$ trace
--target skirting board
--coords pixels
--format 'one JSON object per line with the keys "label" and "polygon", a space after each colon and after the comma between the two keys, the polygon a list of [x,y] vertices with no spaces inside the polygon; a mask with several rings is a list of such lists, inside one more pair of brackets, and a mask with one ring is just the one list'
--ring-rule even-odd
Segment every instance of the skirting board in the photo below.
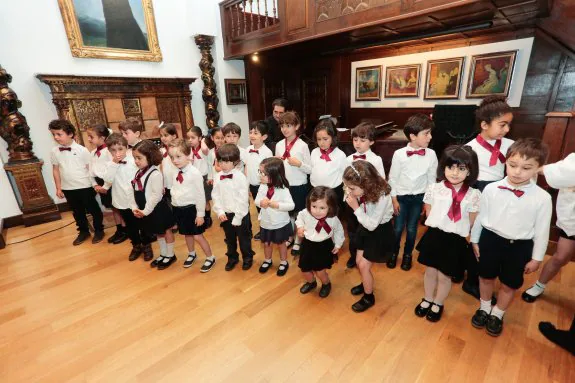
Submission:
{"label": "skirting board", "polygon": [[[4,225],[6,229],[13,227],[20,226],[24,224],[23,218],[21,214],[16,216],[8,217],[9,218],[4,218]],[[67,203],[68,202],[63,202],[56,205],[60,213],[68,211],[70,211],[70,209]]]}

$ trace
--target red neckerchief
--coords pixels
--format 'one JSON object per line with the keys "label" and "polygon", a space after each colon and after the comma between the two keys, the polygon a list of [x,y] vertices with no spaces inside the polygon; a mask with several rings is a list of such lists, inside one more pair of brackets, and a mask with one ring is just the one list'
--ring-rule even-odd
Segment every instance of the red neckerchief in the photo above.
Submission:
{"label": "red neckerchief", "polygon": [[414,155],[425,156],[425,148],[422,148],[417,150],[411,151],[407,151],[407,156],[410,157]]}
{"label": "red neckerchief", "polygon": [[181,170],[179,170],[178,174],[176,178],[176,179],[180,184],[183,183],[184,178],[183,177],[183,171]]}
{"label": "red neckerchief", "polygon": [[465,196],[470,186],[463,184],[459,191],[456,192],[455,188],[449,181],[445,180],[444,184],[447,188],[451,190],[452,196],[452,203],[448,212],[448,216],[453,222],[457,222],[462,218],[461,211],[461,203]]}
{"label": "red neckerchief", "polygon": [[367,202],[364,196],[363,196],[359,198],[360,205],[364,204],[363,205],[365,214],[366,212],[367,214],[367,210],[366,206]]}
{"label": "red neckerchief", "polygon": [[143,185],[141,181],[141,179],[146,172],[148,171],[149,167],[145,167],[147,168],[142,169],[137,172],[135,177],[133,181],[132,179],[132,184],[133,186],[137,185],[137,187],[141,192],[143,189]]}
{"label": "red neckerchief", "polygon": [[326,221],[326,219],[328,218],[324,217],[320,219],[319,218],[315,228],[315,229],[317,233],[321,233],[320,232],[322,228],[327,232],[325,233],[330,234],[332,229]]}
{"label": "red neckerchief", "polygon": [[101,156],[101,149],[102,151],[105,147],[106,149],[106,144],[104,144],[102,145],[97,147],[95,154],[98,158]]}
{"label": "red neckerchief", "polygon": [[366,160],[366,156],[367,155],[363,154],[356,155],[354,153],[353,158],[354,161],[358,159]]}
{"label": "red neckerchief", "polygon": [[268,200],[272,198],[275,192],[275,189],[273,185],[272,184],[268,184],[268,189],[266,195],[266,197]]}
{"label": "red neckerchief", "polygon": [[477,142],[484,148],[488,150],[491,154],[489,165],[490,167],[496,165],[498,158],[503,165],[506,161],[505,156],[501,153],[500,148],[502,143],[502,139],[496,140],[495,145],[489,144],[479,133],[476,138]]}
{"label": "red neckerchief", "polygon": [[518,198],[522,196],[525,192],[519,189],[515,189],[504,186],[498,186],[499,189],[507,190],[512,192]]}
{"label": "red neckerchief", "polygon": [[327,150],[320,149],[320,154],[321,152],[320,159],[324,159],[326,162],[330,162],[331,160],[332,159],[328,156],[334,151],[335,148],[333,147]]}
{"label": "red neckerchief", "polygon": [[163,158],[164,158],[168,157],[169,153],[168,152],[168,146],[164,145],[163,146],[165,150],[165,152],[163,154]]}
{"label": "red neckerchief", "polygon": [[201,160],[201,155],[199,153],[201,149],[201,145],[200,144],[197,148],[197,150],[194,150],[194,148],[191,148],[192,154],[192,160],[199,159]]}
{"label": "red neckerchief", "polygon": [[294,140],[290,143],[288,145],[287,140],[287,138],[285,138],[285,149],[284,153],[282,157],[282,160],[284,160],[287,158],[291,157],[291,153],[290,152],[291,150],[298,138],[298,136],[296,136]]}

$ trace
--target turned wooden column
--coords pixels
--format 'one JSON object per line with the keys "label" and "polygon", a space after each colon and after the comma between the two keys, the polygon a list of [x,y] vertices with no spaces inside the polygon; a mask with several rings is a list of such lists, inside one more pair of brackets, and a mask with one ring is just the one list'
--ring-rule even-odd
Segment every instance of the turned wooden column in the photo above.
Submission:
{"label": "turned wooden column", "polygon": [[202,72],[201,76],[204,86],[202,93],[202,98],[205,104],[206,122],[208,129],[211,129],[218,126],[220,116],[218,110],[218,104],[219,102],[217,94],[216,83],[214,79],[215,68],[213,66],[213,58],[211,52],[211,48],[214,42],[214,37],[206,35],[196,35],[194,38],[196,45],[199,47],[202,57],[200,61],[199,66]]}

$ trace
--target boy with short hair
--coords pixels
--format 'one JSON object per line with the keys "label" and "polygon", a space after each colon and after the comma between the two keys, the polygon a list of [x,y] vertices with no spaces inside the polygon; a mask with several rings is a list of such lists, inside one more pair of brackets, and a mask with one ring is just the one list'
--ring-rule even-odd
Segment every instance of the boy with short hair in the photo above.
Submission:
{"label": "boy with short hair", "polygon": [[248,153],[246,149],[239,146],[239,141],[241,137],[241,130],[240,126],[235,123],[231,122],[226,124],[222,128],[222,133],[224,137],[224,144],[232,144],[237,146],[239,150],[240,154],[240,162],[238,162],[238,169],[246,175],[245,165],[247,164]]}
{"label": "boy with short hair", "polygon": [[424,194],[428,186],[436,182],[436,174],[438,163],[436,152],[428,147],[432,137],[430,132],[434,127],[434,122],[425,114],[416,114],[408,118],[403,130],[409,141],[408,145],[395,151],[392,159],[392,163],[389,175],[394,212],[396,216],[394,226],[396,241],[394,253],[387,263],[387,268],[395,268],[397,261],[403,229],[406,225],[406,237],[401,267],[405,271],[410,270],[412,265],[412,254],[417,233],[418,221],[422,210]]}
{"label": "boy with short hair", "polygon": [[371,163],[375,167],[378,172],[384,179],[386,178],[382,158],[371,150],[372,145],[375,143],[375,127],[373,123],[366,122],[362,122],[352,129],[351,134],[353,144],[355,151],[357,152],[347,157],[347,160],[350,165],[355,161],[360,160],[364,160]]}
{"label": "boy with short hair", "polygon": [[[552,208],[551,196],[534,182],[534,178],[547,159],[548,149],[538,138],[524,138],[516,141],[508,150],[505,163],[507,175],[504,179],[492,183],[486,186],[481,197],[480,210],[471,233],[471,241],[474,252],[479,261],[480,291],[480,307],[472,318],[472,325],[477,328],[485,327],[489,335],[499,336],[503,329],[503,315],[510,305],[515,292],[523,283],[523,275],[536,271],[544,257],[548,242]],[[496,277],[501,281],[496,305],[492,308],[491,301]]]}
{"label": "boy with short hair", "polygon": [[142,140],[141,135],[144,131],[144,127],[141,121],[134,117],[130,117],[119,123],[118,127],[122,135],[127,141],[127,145],[128,150],[127,154],[131,156],[132,150],[133,147]]}
{"label": "boy with short hair", "polygon": [[92,185],[89,169],[91,158],[90,152],[83,146],[77,144],[74,140],[76,132],[74,127],[68,120],[52,120],[49,125],[49,129],[58,145],[51,150],[51,162],[53,166],[53,175],[56,188],[56,193],[59,198],[65,198],[72,211],[79,232],[77,238],[72,242],[75,247],[90,237],[88,221],[86,211],[92,215],[95,233],[92,240],[93,244],[101,242],[104,237],[103,214],[96,198],[96,193]]}
{"label": "boy with short hair", "polygon": [[231,271],[239,261],[239,256],[237,250],[237,242],[239,242],[243,260],[242,270],[247,270],[251,268],[253,263],[253,254],[251,240],[252,236],[249,209],[248,181],[245,175],[237,167],[240,160],[240,150],[235,144],[224,144],[219,149],[216,155],[217,160],[222,170],[215,175],[212,195],[213,203],[213,209],[221,222],[225,233],[228,261],[225,267],[225,271]]}

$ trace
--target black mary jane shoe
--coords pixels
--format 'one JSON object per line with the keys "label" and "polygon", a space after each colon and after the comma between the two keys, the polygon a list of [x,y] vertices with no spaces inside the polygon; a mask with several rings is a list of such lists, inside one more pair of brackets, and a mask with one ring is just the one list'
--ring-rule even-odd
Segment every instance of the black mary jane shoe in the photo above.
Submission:
{"label": "black mary jane shoe", "polygon": [[314,280],[313,282],[306,282],[300,289],[300,293],[302,294],[306,294],[310,292],[316,288],[317,286],[317,281]]}
{"label": "black mary jane shoe", "polygon": [[[427,301],[426,299],[422,299],[422,300],[416,307],[414,311],[416,316],[421,317],[425,317],[430,309],[432,302]],[[429,304],[429,306],[425,308],[420,305],[424,302],[430,303]]]}
{"label": "black mary jane shoe", "polygon": [[164,256],[161,255],[158,257],[150,263],[150,267],[154,268],[158,266],[158,264],[162,262],[164,257]]}
{"label": "black mary jane shoe", "polygon": [[[428,311],[426,317],[427,320],[431,322],[438,322],[441,318],[444,310],[444,306],[433,303],[432,305]],[[438,312],[434,312],[431,308],[431,307],[435,306],[439,307],[439,311]]]}
{"label": "black mary jane shoe", "polygon": [[350,256],[350,257],[346,263],[346,267],[349,268],[354,268],[356,265],[356,258],[354,256]]}
{"label": "black mary jane shoe", "polygon": [[524,291],[521,296],[522,300],[528,303],[532,303],[536,301],[539,297],[541,295],[537,296],[533,296],[527,293],[527,291]]}
{"label": "black mary jane shoe", "polygon": [[360,313],[365,311],[371,307],[375,304],[375,300],[372,296],[371,298],[364,294],[362,298],[358,301],[352,305],[352,310],[357,313]]}
{"label": "black mary jane shoe", "polygon": [[365,293],[364,289],[363,284],[360,283],[360,284],[351,288],[351,294],[355,296],[361,295]]}
{"label": "black mary jane shoe", "polygon": [[165,262],[165,257],[164,260],[163,259],[161,263],[158,263],[157,268],[159,270],[163,270],[167,268],[172,264],[177,261],[177,258],[174,254],[173,256],[168,258],[168,262]]}
{"label": "black mary jane shoe", "polygon": [[475,313],[471,320],[472,325],[476,328],[481,329],[485,327],[489,317],[488,313],[480,309],[478,309]]}
{"label": "black mary jane shoe", "polygon": [[280,264],[277,271],[276,275],[280,277],[284,276],[287,272],[289,268],[289,264],[287,263],[280,263]]}
{"label": "black mary jane shoe", "polygon": [[330,295],[331,289],[331,283],[326,283],[328,284],[323,284],[319,292],[319,297],[324,298],[325,298]]}
{"label": "black mary jane shoe", "polygon": [[494,315],[490,315],[488,319],[485,327],[488,334],[495,337],[501,335],[503,328],[503,320],[498,318]]}

